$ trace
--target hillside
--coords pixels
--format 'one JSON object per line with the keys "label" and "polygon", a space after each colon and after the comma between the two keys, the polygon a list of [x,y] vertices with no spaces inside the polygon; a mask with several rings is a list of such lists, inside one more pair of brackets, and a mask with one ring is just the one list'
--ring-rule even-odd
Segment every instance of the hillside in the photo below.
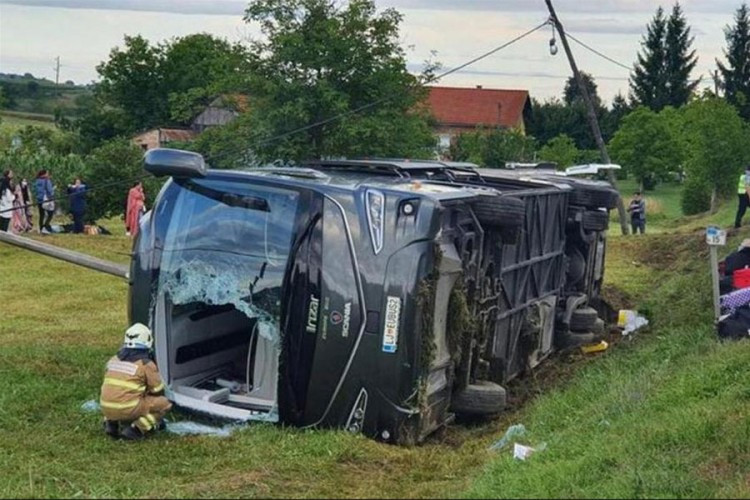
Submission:
{"label": "hillside", "polygon": [[[80,404],[97,396],[103,362],[117,349],[125,322],[126,285],[117,280],[0,244],[3,279],[4,320],[0,323],[0,373],[9,383],[0,398],[0,478],[0,497],[102,496],[383,497],[538,497],[542,496],[609,497],[750,497],[747,461],[750,456],[750,391],[748,387],[750,342],[720,344],[713,333],[707,251],[699,228],[714,220],[723,221],[734,208],[728,203],[716,217],[682,218],[674,210],[673,188],[649,196],[665,207],[663,219],[655,218],[655,234],[625,238],[612,233],[607,252],[606,293],[615,305],[636,307],[650,316],[653,325],[597,355],[557,355],[544,368],[515,387],[522,403],[493,422],[468,426],[456,425],[419,447],[406,448],[384,445],[342,432],[301,430],[253,424],[227,438],[162,436],[134,447],[107,440],[101,432],[99,415],[81,413]],[[44,240],[125,263],[130,243],[124,236],[98,237],[59,235]],[[530,433],[520,441],[534,446],[545,441],[547,448],[524,462],[514,461],[508,448],[495,453],[487,450],[513,423],[523,423]],[[750,234],[747,227],[732,237],[728,250]],[[109,224],[117,235],[123,234],[120,221]],[[101,474],[102,463],[117,474]]]}
{"label": "hillside", "polygon": [[76,84],[69,81],[56,86],[54,82],[43,78],[37,78],[30,74],[20,75],[0,73],[0,86],[3,98],[0,106],[3,110],[52,116],[58,110],[67,115],[76,115],[80,106],[93,94],[90,87]]}

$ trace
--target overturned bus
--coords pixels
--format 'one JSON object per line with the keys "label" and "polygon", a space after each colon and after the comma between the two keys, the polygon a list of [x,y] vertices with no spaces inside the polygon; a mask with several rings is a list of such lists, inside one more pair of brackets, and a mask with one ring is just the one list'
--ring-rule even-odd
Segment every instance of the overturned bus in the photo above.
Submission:
{"label": "overturned bus", "polygon": [[542,172],[477,169],[468,164],[395,160],[318,161],[294,168],[275,167],[228,171],[207,169],[199,154],[157,148],[146,154],[145,169],[157,176],[169,176],[151,211],[143,217],[130,268],[129,319],[150,325],[154,331],[157,362],[168,387],[168,397],[178,406],[211,416],[241,421],[260,420],[303,426],[339,427],[388,442],[414,443],[451,422],[455,415],[490,415],[502,411],[506,403],[505,383],[540,363],[555,350],[595,340],[603,331],[603,323],[589,303],[599,294],[603,275],[608,211],[616,204],[618,193],[607,184],[556,176]]}

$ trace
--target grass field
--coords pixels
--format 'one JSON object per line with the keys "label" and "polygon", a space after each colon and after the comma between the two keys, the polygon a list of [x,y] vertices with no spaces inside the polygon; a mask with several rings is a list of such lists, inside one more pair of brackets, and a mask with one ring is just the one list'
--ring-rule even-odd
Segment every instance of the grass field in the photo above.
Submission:
{"label": "grass field", "polygon": [[[663,224],[663,233],[630,238],[612,237],[608,250],[607,293],[616,303],[636,306],[650,315],[652,326],[602,354],[555,356],[537,375],[520,386],[532,399],[486,425],[452,426],[445,435],[412,449],[385,445],[341,432],[301,430],[254,424],[226,438],[161,436],[139,444],[112,442],[101,434],[99,416],[80,412],[80,404],[97,396],[103,363],[118,348],[125,322],[126,283],[0,244],[0,383],[0,497],[118,496],[279,497],[357,496],[376,497],[524,497],[557,496],[606,497],[686,496],[691,497],[750,496],[750,432],[749,343],[718,344],[712,330],[706,249],[696,228],[708,220],[678,218]],[[44,240],[125,263],[130,242],[124,237],[58,235]],[[530,430],[524,444],[546,443],[548,448],[524,462],[513,461],[508,449],[492,453],[488,449],[512,423],[522,423]],[[716,216],[719,221],[734,209],[729,205]],[[750,235],[744,228],[731,242]]]}
{"label": "grass field", "polygon": [[50,128],[55,128],[53,117],[50,115],[37,115],[26,113],[18,113],[7,111],[0,111],[0,130],[16,130],[28,126],[36,126]]}

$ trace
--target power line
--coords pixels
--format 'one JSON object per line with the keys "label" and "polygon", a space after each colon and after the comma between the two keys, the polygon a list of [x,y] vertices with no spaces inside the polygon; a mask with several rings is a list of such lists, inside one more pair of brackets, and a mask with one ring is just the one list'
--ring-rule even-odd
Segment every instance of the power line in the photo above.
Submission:
{"label": "power line", "polygon": [[568,32],[566,30],[565,34],[571,39],[581,46],[608,61],[629,71],[631,71],[632,67],[626,65],[606,55],[583,42],[579,40]]}
{"label": "power line", "polygon": [[[226,151],[223,153],[209,158],[210,160],[215,161],[237,153],[250,150],[254,146],[259,146],[276,142],[290,136],[315,128],[320,127],[377,106],[394,98],[395,97],[390,95],[369,103],[333,116],[329,118],[288,131],[257,142],[253,146],[249,146],[235,151]],[[426,79],[422,84],[425,85],[434,83],[446,77],[493,55],[548,25],[549,21],[547,20],[533,28],[494,48],[458,66],[452,68],[444,72]]]}

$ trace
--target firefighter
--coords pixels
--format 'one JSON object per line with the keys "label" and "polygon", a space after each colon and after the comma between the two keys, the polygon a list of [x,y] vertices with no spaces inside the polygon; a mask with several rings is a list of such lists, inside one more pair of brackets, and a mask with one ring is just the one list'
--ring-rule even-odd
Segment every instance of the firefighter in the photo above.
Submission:
{"label": "firefighter", "polygon": [[153,337],[149,328],[137,322],[126,330],[123,347],[107,362],[105,375],[101,390],[100,404],[105,418],[104,425],[105,433],[114,438],[119,437],[130,440],[143,439],[148,433],[164,427],[163,417],[171,408],[171,403],[163,396],[164,384],[152,357]]}

